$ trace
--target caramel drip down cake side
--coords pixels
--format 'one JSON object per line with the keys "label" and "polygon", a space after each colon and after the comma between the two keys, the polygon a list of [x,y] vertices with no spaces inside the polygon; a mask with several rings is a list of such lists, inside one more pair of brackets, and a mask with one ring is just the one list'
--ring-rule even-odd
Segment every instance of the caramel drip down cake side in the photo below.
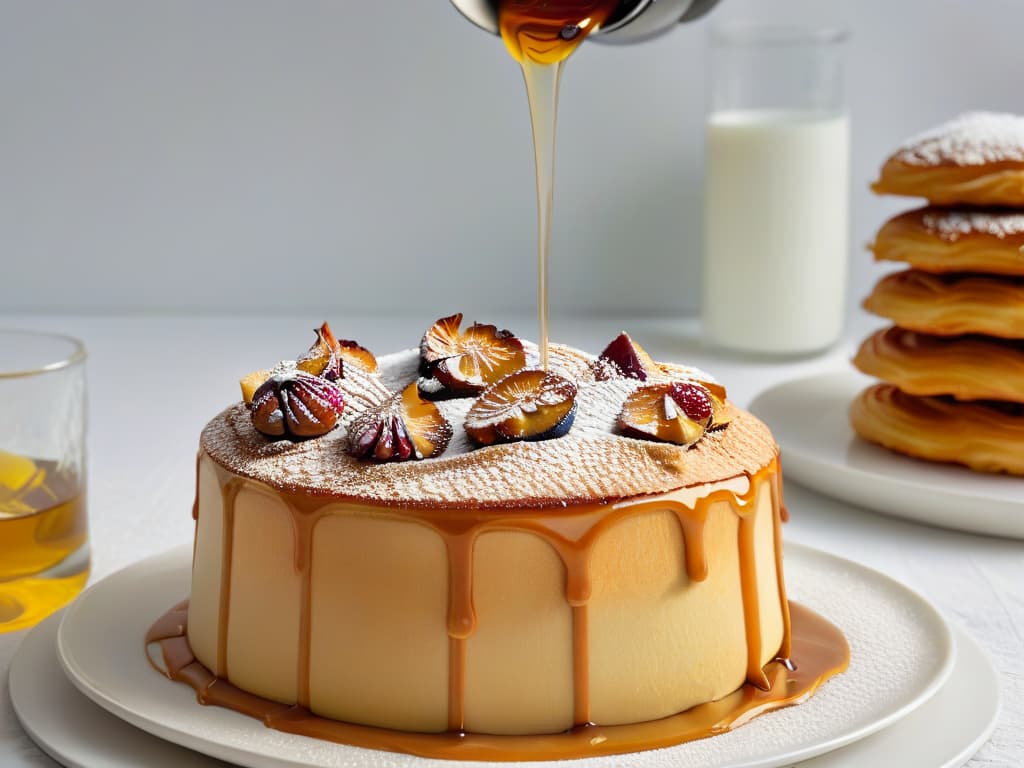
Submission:
{"label": "caramel drip down cake side", "polygon": [[[198,659],[242,689],[334,719],[421,732],[551,733],[594,721],[608,725],[662,718],[727,694],[747,682],[767,688],[764,665],[789,647],[789,614],[782,575],[777,449],[767,428],[751,415],[734,409],[727,428],[708,432],[692,447],[624,437],[616,431],[615,414],[638,381],[594,379],[591,358],[566,348],[552,347],[552,363],[577,379],[579,414],[571,432],[555,440],[507,443],[474,449],[454,438],[443,457],[383,466],[352,458],[335,435],[298,443],[268,442],[254,430],[246,407],[230,407],[205,428],[201,443],[196,551],[189,635]],[[385,357],[382,377],[395,390],[416,373],[416,355]],[[457,400],[443,403],[446,417],[457,424],[466,406]],[[273,646],[276,663],[268,670],[266,648]]]}
{"label": "caramel drip down cake side", "polygon": [[[664,717],[734,690],[745,681],[767,688],[764,665],[788,649],[788,612],[781,569],[780,509],[777,464],[773,457],[759,472],[668,494],[607,504],[580,504],[562,511],[520,508],[480,515],[474,510],[390,509],[280,493],[238,478],[209,461],[201,469],[201,487],[218,501],[208,516],[201,500],[195,579],[204,583],[204,562],[212,565],[211,589],[194,590],[190,615],[195,626],[217,631],[189,632],[198,658],[240,687],[338,720],[425,732],[549,733],[592,722],[610,725]],[[252,632],[265,627],[269,604],[283,607],[272,612],[283,636],[272,641],[282,661],[279,678],[269,684],[264,652],[253,652]],[[666,679],[692,680],[695,667],[721,667],[693,685],[663,694]],[[703,634],[685,639],[696,615],[707,623]],[[354,618],[375,625],[361,638],[350,629]],[[203,532],[219,526],[220,534],[207,549]],[[266,555],[277,540],[276,567]],[[252,519],[241,526],[236,504]],[[411,691],[422,696],[404,713]],[[291,577],[288,595],[274,594]],[[673,636],[670,648],[658,644],[665,635]],[[338,696],[336,691],[360,691],[358,696]],[[401,682],[380,677],[382,668]],[[330,617],[342,617],[332,632]]]}

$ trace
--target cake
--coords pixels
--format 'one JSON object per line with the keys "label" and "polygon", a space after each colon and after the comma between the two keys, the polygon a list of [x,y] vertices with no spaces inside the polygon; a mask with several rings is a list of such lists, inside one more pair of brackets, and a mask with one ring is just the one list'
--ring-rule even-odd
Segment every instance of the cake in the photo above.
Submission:
{"label": "cake", "polygon": [[[419,347],[377,359],[353,342],[336,342],[325,325],[307,356],[243,380],[244,401],[228,407],[203,429],[197,462],[196,529],[191,596],[155,626],[147,640],[163,645],[163,671],[196,687],[203,702],[230,705],[280,728],[350,743],[435,756],[500,759],[600,754],[668,744],[702,736],[803,697],[846,664],[847,648],[838,630],[796,605],[791,616],[783,579],[781,525],[785,516],[777,445],[761,421],[730,404],[722,387],[697,369],[657,363],[624,333],[598,357],[551,344],[546,371],[536,370],[537,348],[489,325],[460,330],[459,315],[437,321]],[[285,385],[314,376],[322,390]]]}

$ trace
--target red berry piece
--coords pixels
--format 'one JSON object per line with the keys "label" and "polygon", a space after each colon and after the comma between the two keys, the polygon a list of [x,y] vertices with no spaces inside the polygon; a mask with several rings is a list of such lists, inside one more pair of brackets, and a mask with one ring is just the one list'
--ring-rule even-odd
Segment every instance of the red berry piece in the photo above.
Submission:
{"label": "red berry piece", "polygon": [[254,426],[262,434],[271,438],[280,438],[297,441],[321,436],[332,430],[336,425],[344,407],[344,397],[337,385],[326,379],[298,370],[272,375],[255,390],[250,408]]}
{"label": "red berry piece", "polygon": [[641,386],[630,395],[624,403],[617,422],[625,435],[689,446],[699,441],[713,418],[713,404],[710,394],[701,385],[691,382],[670,382]]}
{"label": "red berry piece", "polygon": [[659,372],[658,365],[642,347],[634,341],[625,331],[612,340],[600,354],[594,366],[595,377],[599,380],[605,380],[617,378],[628,378],[644,381]]}
{"label": "red berry piece", "polygon": [[[475,323],[464,331],[460,330],[462,315],[458,313],[452,316],[440,319],[426,332],[421,341],[421,371],[427,379],[421,389],[421,394],[434,397],[476,395],[501,378],[524,367],[526,360],[522,342],[508,331],[498,330],[495,326]],[[428,380],[436,379],[436,385]]]}
{"label": "red berry piece", "polygon": [[539,370],[520,370],[501,379],[487,388],[471,406],[464,423],[466,431],[475,442],[484,445],[500,442],[526,440],[532,441],[556,438],[565,435],[571,427],[575,416],[577,387],[573,382],[559,375]]}
{"label": "red berry piece", "polygon": [[708,391],[701,386],[690,382],[672,382],[669,387],[669,395],[687,417],[695,421],[707,422],[711,419],[713,412],[713,406]]}
{"label": "red berry piece", "polygon": [[442,415],[435,404],[421,399],[418,393],[416,383],[411,383],[400,393],[393,396],[382,404],[359,415],[349,427],[349,451],[352,455],[381,462],[400,461],[429,458],[441,454],[446,448],[453,434],[452,427]]}

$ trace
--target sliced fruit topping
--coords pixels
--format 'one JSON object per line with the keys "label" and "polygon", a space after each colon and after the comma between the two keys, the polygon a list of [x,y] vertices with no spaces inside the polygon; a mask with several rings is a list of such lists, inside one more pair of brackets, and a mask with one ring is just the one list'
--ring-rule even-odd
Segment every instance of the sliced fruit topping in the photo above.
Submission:
{"label": "sliced fruit topping", "polygon": [[718,429],[726,426],[734,420],[734,411],[725,398],[723,394],[720,398],[716,391],[709,389],[708,393],[712,406],[712,417],[707,429],[712,430]]}
{"label": "sliced fruit topping", "polygon": [[335,383],[298,369],[284,373],[275,373],[255,390],[251,404],[251,414],[254,426],[262,434],[271,438],[281,438],[297,441],[324,435],[335,427],[344,407],[344,395]]}
{"label": "sliced fruit topping", "polygon": [[354,456],[371,459],[381,462],[428,458],[441,454],[447,446],[453,434],[452,428],[442,415],[435,404],[421,399],[414,381],[402,391],[383,403],[360,414],[349,427],[349,452]]}
{"label": "sliced fruit topping", "polygon": [[485,445],[506,441],[528,440],[532,441],[556,438],[566,434],[571,427],[575,416],[577,387],[573,382],[559,375],[539,370],[520,370],[501,379],[487,388],[471,406],[464,422],[465,430],[475,442]]}
{"label": "sliced fruit topping", "polygon": [[378,364],[373,354],[355,341],[343,339],[338,340],[333,334],[327,322],[314,332],[318,335],[311,348],[295,362],[298,368],[308,373],[326,378],[333,381],[343,377],[345,365],[353,366],[363,371],[372,373],[378,371]]}
{"label": "sliced fruit topping", "polygon": [[345,366],[349,366],[354,367],[369,373],[374,373],[378,371],[379,367],[376,358],[370,351],[354,341],[342,339],[337,342],[338,346],[337,351]]}
{"label": "sliced fruit topping", "polygon": [[725,387],[714,379],[709,373],[698,368],[672,363],[658,362],[657,366],[660,372],[659,378],[672,381],[692,381],[698,383],[706,389],[714,396],[724,401],[727,395]]}
{"label": "sliced fruit topping", "polygon": [[296,360],[296,367],[300,370],[315,376],[321,376],[330,381],[335,381],[343,377],[343,368],[338,349],[338,343],[326,321],[320,328],[315,330],[316,340],[307,352]]}
{"label": "sliced fruit topping", "polygon": [[710,395],[707,390],[698,384],[690,382],[670,382],[641,386],[626,398],[618,419],[618,423],[623,432],[629,436],[690,446],[699,441],[712,419],[714,406]]}
{"label": "sliced fruit topping", "polygon": [[[422,373],[426,379],[420,393],[429,396],[466,396],[480,393],[489,385],[507,375],[523,368],[527,362],[522,342],[509,331],[499,330],[495,326],[476,323],[461,332],[462,313],[439,319],[423,336],[420,347]],[[428,381],[434,378],[440,387],[432,386]]]}
{"label": "sliced fruit topping", "polygon": [[462,313],[457,313],[451,316],[440,318],[426,331],[420,342],[421,373],[427,375],[439,361],[460,354],[462,350],[460,344],[461,336],[460,327],[463,317]]}
{"label": "sliced fruit topping", "polygon": [[239,380],[243,400],[246,405],[251,405],[255,391],[272,375],[271,370],[267,369],[251,371]]}
{"label": "sliced fruit topping", "polygon": [[602,351],[594,365],[595,379],[606,380],[617,378],[626,378],[644,381],[660,372],[659,367],[649,354],[626,333],[622,332]]}

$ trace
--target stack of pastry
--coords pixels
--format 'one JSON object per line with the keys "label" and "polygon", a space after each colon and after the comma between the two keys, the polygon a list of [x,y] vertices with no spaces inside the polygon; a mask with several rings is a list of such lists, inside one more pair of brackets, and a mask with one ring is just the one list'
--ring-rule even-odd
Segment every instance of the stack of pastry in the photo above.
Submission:
{"label": "stack of pastry", "polygon": [[964,464],[975,470],[1024,475],[1024,161],[1024,116],[972,112],[912,139],[888,159],[873,187],[874,192],[927,198],[928,206],[897,215],[882,226],[872,247],[876,260],[904,262],[908,268],[882,278],[864,303],[866,309],[895,323],[865,339],[853,362],[863,372],[883,380],[860,393],[850,410],[852,426],[861,437],[907,455],[929,460]]}

